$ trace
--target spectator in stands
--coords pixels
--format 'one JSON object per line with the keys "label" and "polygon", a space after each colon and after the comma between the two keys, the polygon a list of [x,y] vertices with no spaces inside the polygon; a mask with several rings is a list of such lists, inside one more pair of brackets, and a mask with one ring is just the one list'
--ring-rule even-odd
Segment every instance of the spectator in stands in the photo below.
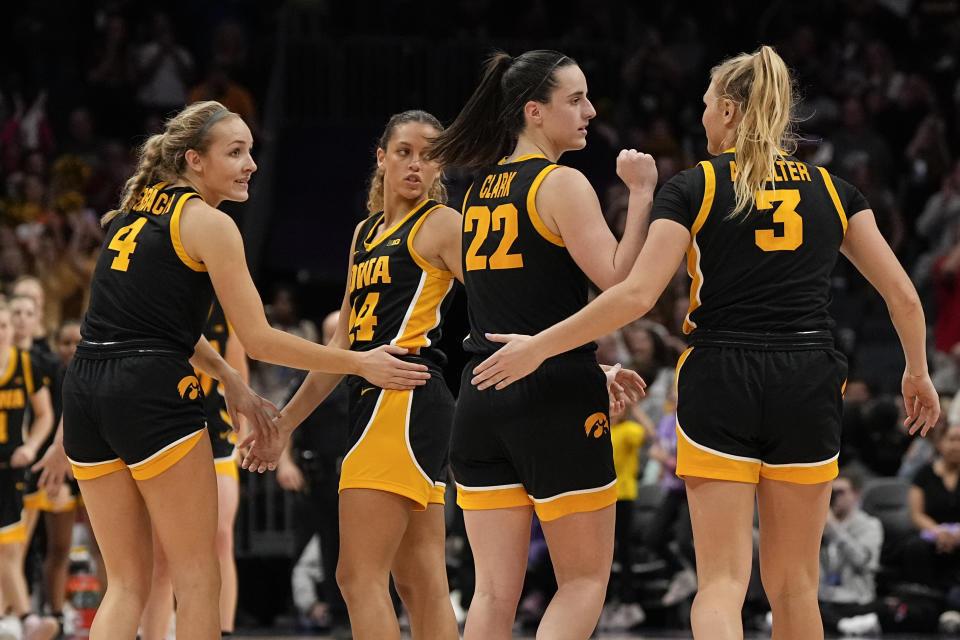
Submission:
{"label": "spectator in stands", "polygon": [[[349,627],[346,605],[334,578],[339,554],[338,489],[341,462],[346,451],[348,420],[348,393],[345,385],[341,384],[324,400],[293,434],[290,446],[282,453],[277,468],[277,481],[284,490],[296,492],[296,529],[294,533],[295,555],[305,562],[304,570],[293,574],[295,602],[302,615],[316,626],[330,629],[334,637],[341,637]],[[327,315],[322,324],[323,344],[328,344],[336,331],[339,311]],[[287,391],[287,399],[298,389],[303,377],[301,373],[293,379]],[[320,588],[310,589],[309,575],[313,575]],[[316,571],[305,568],[317,564]],[[312,551],[313,540],[317,540],[316,549]]]}
{"label": "spectator in stands", "polygon": [[153,14],[149,40],[138,48],[135,54],[136,77],[140,82],[136,98],[146,112],[153,112],[163,115],[172,110],[183,106],[186,100],[187,92],[194,70],[193,57],[175,38],[170,17],[164,13],[159,11]]}
{"label": "spectator in stands", "polygon": [[[319,333],[314,322],[300,317],[296,301],[294,287],[287,285],[280,285],[275,290],[271,303],[265,307],[268,319],[272,327],[313,342],[318,342]],[[291,385],[298,376],[298,372],[292,368],[258,362],[253,362],[251,368],[251,387],[265,398],[278,405],[289,400]]]}
{"label": "spectator in stands", "polygon": [[842,470],[833,482],[830,504],[820,551],[820,565],[819,602],[825,629],[845,632],[849,627],[877,630],[879,625],[876,609],[876,595],[875,576],[878,569],[883,539],[883,530],[881,521],[859,509],[863,486],[861,475]]}
{"label": "spectator in stands", "polygon": [[697,588],[697,578],[694,566],[693,534],[684,482],[676,474],[677,437],[676,428],[676,389],[674,385],[665,401],[665,413],[658,423],[655,442],[649,452],[650,458],[661,465],[660,483],[664,490],[664,497],[657,509],[648,530],[643,533],[646,545],[667,563],[667,569],[672,577],[662,600],[663,606],[673,606],[695,593]]}
{"label": "spectator in stands", "polygon": [[911,517],[919,532],[905,543],[903,574],[909,581],[945,590],[960,581],[960,486],[960,425],[949,425],[938,446],[939,457],[916,474],[909,495]]}
{"label": "spectator in stands", "polygon": [[633,402],[629,402],[618,412],[611,411],[610,417],[613,458],[617,477],[616,484],[617,491],[614,560],[621,567],[615,597],[605,607],[600,619],[600,627],[607,630],[625,630],[643,622],[647,616],[639,604],[636,591],[633,585],[633,548],[635,544],[634,505],[638,491],[639,457],[645,434],[645,430],[642,424],[632,419]]}

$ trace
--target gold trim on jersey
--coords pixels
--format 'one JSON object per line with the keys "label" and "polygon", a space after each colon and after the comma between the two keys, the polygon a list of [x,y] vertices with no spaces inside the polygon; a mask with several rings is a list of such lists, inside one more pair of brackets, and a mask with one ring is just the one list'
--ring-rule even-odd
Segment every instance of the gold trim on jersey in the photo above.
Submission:
{"label": "gold trim on jersey", "polygon": [[817,167],[823,177],[826,188],[837,211],[840,218],[844,235],[847,231],[848,221],[837,191],[828,172],[822,167]]}
{"label": "gold trim on jersey", "polygon": [[189,199],[200,196],[195,192],[189,192],[181,195],[173,211],[170,223],[170,234],[173,247],[177,255],[183,263],[194,271],[201,272],[206,272],[207,268],[204,264],[193,259],[186,251],[182,244],[180,229],[180,217],[184,205]]}
{"label": "gold trim on jersey", "polygon": [[420,268],[432,276],[439,278],[450,278],[454,277],[451,271],[438,268],[420,255],[414,248],[414,237],[430,213],[444,206],[438,203],[425,211],[417,222],[412,227],[407,239],[407,246],[411,257]]}
{"label": "gold trim on jersey", "polygon": [[374,223],[368,231],[363,241],[364,248],[369,251],[375,248],[385,239],[391,235],[398,229],[427,202],[430,198],[425,198],[416,205],[411,211],[406,214],[378,238],[374,240],[370,240],[371,236],[384,219],[385,213],[381,210],[380,216]]}
{"label": "gold trim on jersey", "polygon": [[0,379],[0,386],[7,385],[15,372],[19,357],[18,349],[12,345],[9,349],[7,368]]}
{"label": "gold trim on jersey", "polygon": [[529,218],[535,229],[545,239],[556,246],[565,247],[562,237],[554,233],[545,225],[538,212],[536,206],[536,194],[541,184],[549,173],[561,165],[553,164],[543,168],[533,181],[528,191],[526,206]]}
{"label": "gold trim on jersey", "polygon": [[30,355],[27,350],[21,350],[21,360],[23,372],[23,376],[27,394],[28,396],[32,396],[35,390]]}
{"label": "gold trim on jersey", "polygon": [[472,191],[472,189],[475,183],[471,183],[464,197],[461,207],[461,214],[466,210],[466,204],[469,197]]}
{"label": "gold trim on jersey", "polygon": [[505,157],[498,162],[498,165],[508,164],[512,164],[535,158],[548,159],[542,154],[524,154],[508,162],[507,161],[509,156]]}
{"label": "gold trim on jersey", "polygon": [[442,319],[440,309],[443,301],[453,287],[453,277],[443,278],[434,277],[425,271],[421,277],[419,285],[408,308],[397,336],[392,340],[390,344],[406,348],[412,353],[418,353],[421,347],[432,346],[427,334],[441,323]]}
{"label": "gold trim on jersey", "polygon": [[690,290],[690,299],[688,313],[685,318],[683,328],[684,333],[689,333],[696,328],[696,323],[691,320],[691,314],[701,305],[700,294],[704,278],[700,268],[700,249],[696,239],[696,235],[705,223],[712,207],[715,193],[716,181],[713,165],[708,161],[703,161],[699,163],[703,169],[705,182],[702,203],[694,222],[690,230],[691,240],[687,250],[687,269],[689,274],[693,279]]}

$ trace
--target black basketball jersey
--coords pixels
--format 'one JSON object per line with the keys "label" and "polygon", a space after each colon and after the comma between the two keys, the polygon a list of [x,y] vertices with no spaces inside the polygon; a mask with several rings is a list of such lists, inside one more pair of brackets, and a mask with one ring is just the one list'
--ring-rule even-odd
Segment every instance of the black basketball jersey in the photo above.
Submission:
{"label": "black basketball jersey", "polygon": [[191,258],[183,248],[180,238],[180,216],[185,202],[200,195],[187,187],[170,187],[160,183],[146,189],[131,211],[119,214],[110,222],[93,277],[90,303],[80,330],[84,340],[99,343],[125,342],[169,345],[187,353],[192,353],[207,318],[213,293],[212,286],[205,266]]}
{"label": "black basketball jersey", "polygon": [[378,237],[377,232],[383,220],[383,212],[371,216],[361,224],[353,251],[353,263],[348,284],[351,313],[349,325],[349,335],[352,350],[364,351],[389,344],[407,348],[410,354],[419,355],[440,366],[445,365],[445,356],[436,346],[440,338],[443,319],[452,299],[453,273],[432,265],[415,251],[413,244],[415,235],[429,214],[442,204],[427,199]]}
{"label": "black basketball jersey", "polygon": [[[501,346],[484,338],[485,333],[515,333],[533,335],[571,316],[587,303],[588,279],[568,252],[562,239],[545,226],[536,209],[536,193],[544,178],[558,166],[541,155],[526,155],[508,163],[501,163],[481,172],[468,191],[463,204],[463,274],[467,293],[470,334],[464,341],[464,348],[471,353],[486,354],[496,351]],[[592,342],[576,350],[596,348]]]}
{"label": "black basketball jersey", "polygon": [[[232,330],[226,318],[222,307],[218,299],[214,297],[203,331],[204,335],[214,350],[222,357],[226,357],[226,345]],[[226,407],[219,381],[204,373],[197,371],[198,377],[204,396],[204,404],[208,415],[216,415]]]}
{"label": "black basketball jersey", "polygon": [[8,351],[8,357],[5,369],[0,375],[0,462],[8,462],[16,448],[24,444],[27,426],[25,419],[26,410],[29,405],[30,397],[37,389],[35,385],[41,374],[37,370],[36,366],[31,360],[29,352],[11,346]]}
{"label": "black basketball jersey", "polygon": [[734,205],[735,153],[731,150],[673,177],[656,196],[650,220],[663,218],[676,221],[691,230],[691,241],[687,251],[687,269],[692,278],[689,312],[684,323],[685,334],[700,329],[758,332],[789,332],[830,329],[834,324],[828,312],[830,300],[830,278],[847,227],[848,217],[870,207],[856,188],[822,168],[787,157],[776,162],[774,174],[763,190],[757,192],[750,213],[729,217]]}

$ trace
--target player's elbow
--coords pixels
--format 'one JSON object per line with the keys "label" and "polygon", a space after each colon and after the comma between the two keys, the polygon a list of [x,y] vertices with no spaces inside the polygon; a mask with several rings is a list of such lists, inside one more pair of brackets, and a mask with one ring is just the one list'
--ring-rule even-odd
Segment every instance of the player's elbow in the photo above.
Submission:
{"label": "player's elbow", "polygon": [[892,312],[909,313],[918,311],[922,313],[922,304],[918,294],[911,282],[906,281],[901,283],[886,295],[885,298],[888,306]]}

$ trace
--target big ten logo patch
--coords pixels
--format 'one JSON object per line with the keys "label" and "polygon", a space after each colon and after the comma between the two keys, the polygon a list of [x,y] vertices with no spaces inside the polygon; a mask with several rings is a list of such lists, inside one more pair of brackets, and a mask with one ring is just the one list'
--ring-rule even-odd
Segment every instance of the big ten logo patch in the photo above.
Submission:
{"label": "big ten logo patch", "polygon": [[585,432],[587,437],[600,438],[605,434],[610,432],[609,422],[605,413],[601,412],[597,412],[589,416],[584,423]]}
{"label": "big ten logo patch", "polygon": [[178,391],[181,397],[181,398],[193,400],[198,398],[200,393],[200,384],[196,376],[190,375],[181,379],[178,384]]}

